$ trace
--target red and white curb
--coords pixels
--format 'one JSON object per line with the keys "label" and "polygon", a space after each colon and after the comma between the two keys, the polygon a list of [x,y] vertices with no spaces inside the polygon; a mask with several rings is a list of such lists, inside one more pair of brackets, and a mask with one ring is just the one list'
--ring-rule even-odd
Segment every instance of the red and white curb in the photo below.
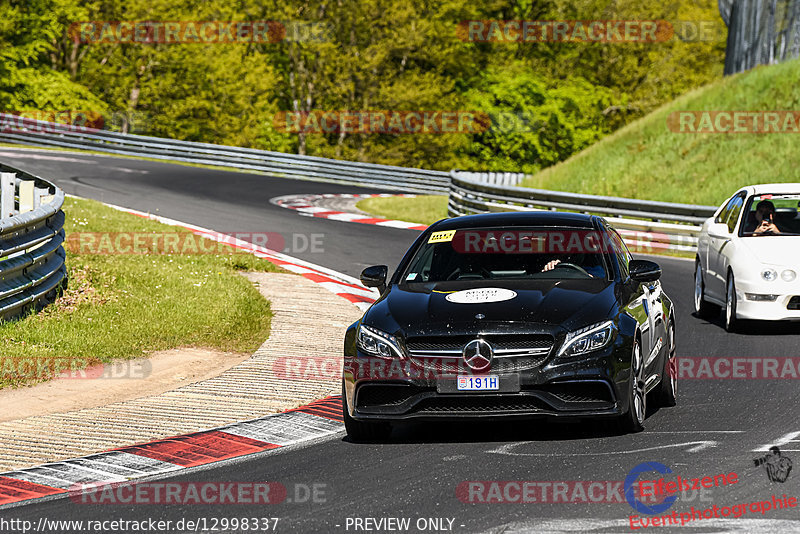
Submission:
{"label": "red and white curb", "polygon": [[425,230],[427,225],[416,223],[372,217],[359,213],[339,211],[318,205],[321,201],[333,199],[349,199],[358,200],[377,197],[413,197],[417,195],[405,194],[318,194],[314,195],[288,195],[274,198],[269,201],[276,205],[297,211],[302,215],[346,222],[350,222],[380,226],[414,230]]}
{"label": "red and white curb", "polygon": [[333,396],[299,408],[253,420],[236,423],[213,429],[104,452],[83,457],[0,474],[0,508],[35,499],[68,494],[83,487],[123,482],[172,472],[265,451],[295,445],[339,433],[344,430],[341,396]]}
{"label": "red and white curb", "polygon": [[172,226],[177,226],[188,230],[197,235],[244,250],[283,268],[288,271],[296,273],[318,284],[327,290],[353,303],[362,310],[366,310],[379,296],[377,290],[366,288],[357,279],[331,269],[315,264],[215,231],[168,218],[123,207],[107,204],[106,205],[115,209]]}
{"label": "red and white curb", "polygon": [[[0,474],[0,508],[19,504],[29,500],[68,494],[70,490],[80,486],[129,481],[302,443],[344,431],[341,396],[333,396],[299,408],[253,420],[241,422],[217,428],[99,453],[83,457]],[[366,288],[356,279],[339,272],[302,260],[211,230],[163,217],[123,207],[105,204],[115,209],[165,224],[184,228],[197,235],[247,251],[276,265],[307,278],[365,310],[377,297],[377,292]]]}

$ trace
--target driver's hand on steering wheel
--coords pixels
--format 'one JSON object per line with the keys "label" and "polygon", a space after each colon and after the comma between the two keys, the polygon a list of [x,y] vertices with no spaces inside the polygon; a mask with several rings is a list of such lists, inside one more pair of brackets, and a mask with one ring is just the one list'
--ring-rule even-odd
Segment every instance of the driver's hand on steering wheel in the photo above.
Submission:
{"label": "driver's hand on steering wheel", "polygon": [[546,264],[543,268],[541,272],[546,272],[554,269],[561,261],[557,259],[553,260],[552,260]]}

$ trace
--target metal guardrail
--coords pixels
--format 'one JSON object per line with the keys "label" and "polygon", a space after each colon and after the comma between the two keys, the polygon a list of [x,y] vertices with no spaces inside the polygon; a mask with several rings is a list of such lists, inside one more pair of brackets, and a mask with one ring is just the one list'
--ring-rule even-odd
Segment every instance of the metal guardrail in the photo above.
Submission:
{"label": "metal guardrail", "polygon": [[53,300],[66,283],[67,278],[63,245],[65,215],[61,208],[64,202],[64,192],[56,186],[40,178],[0,163],[0,320],[6,320],[44,306]]}
{"label": "metal guardrail", "polygon": [[671,203],[553,191],[520,187],[500,186],[486,183],[482,173],[451,171],[451,182],[448,205],[448,215],[455,216],[489,212],[515,211],[556,210],[596,214],[608,218],[610,224],[618,229],[632,249],[639,251],[670,249],[687,252],[696,252],[699,225],[716,211],[716,207],[708,206]]}
{"label": "metal guardrail", "polygon": [[112,132],[82,127],[76,127],[0,113],[0,140],[31,145],[64,147],[118,154],[253,170],[276,176],[344,183],[423,193],[445,193],[450,185],[447,172],[367,163],[354,162],[260,150]]}

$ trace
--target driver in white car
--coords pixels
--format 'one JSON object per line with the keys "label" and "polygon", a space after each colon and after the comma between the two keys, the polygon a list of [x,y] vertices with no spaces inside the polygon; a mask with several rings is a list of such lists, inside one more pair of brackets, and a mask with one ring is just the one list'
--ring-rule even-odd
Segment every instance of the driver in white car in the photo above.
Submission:
{"label": "driver in white car", "polygon": [[777,234],[781,233],[774,222],[775,206],[770,200],[763,200],[758,203],[754,214],[754,218],[751,217],[744,231],[756,235],[764,235],[768,233]]}

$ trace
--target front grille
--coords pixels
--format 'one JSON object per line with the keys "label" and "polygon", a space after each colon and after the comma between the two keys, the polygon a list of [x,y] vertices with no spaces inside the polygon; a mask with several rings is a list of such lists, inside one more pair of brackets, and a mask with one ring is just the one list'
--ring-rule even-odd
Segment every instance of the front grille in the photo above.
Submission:
{"label": "front grille", "polygon": [[424,400],[414,409],[419,413],[471,413],[475,412],[486,413],[517,412],[533,412],[551,409],[548,405],[535,397],[525,396],[512,397],[508,396],[498,397],[489,397],[474,396],[470,397],[435,397]]}
{"label": "front grille", "polygon": [[[543,364],[549,355],[553,345],[553,336],[546,334],[487,334],[479,336],[492,345],[494,352],[494,360],[491,368],[491,372],[512,373],[535,368]],[[464,346],[477,336],[430,336],[428,337],[410,337],[406,343],[412,363],[427,370],[436,371],[464,371],[469,372],[461,358]]]}
{"label": "front grille", "polygon": [[787,309],[792,310],[800,310],[800,296],[793,296],[790,300],[787,306]]}
{"label": "front grille", "polygon": [[421,351],[456,350],[460,351],[463,346],[475,337],[469,336],[443,336],[441,337],[426,337],[410,338],[406,341],[406,345],[409,351],[417,352]]}
{"label": "front grille", "polygon": [[539,388],[549,393],[563,402],[568,403],[609,403],[614,402],[614,400],[608,386],[601,382],[581,382],[557,384],[552,384]]}
{"label": "front grille", "polygon": [[356,398],[356,404],[358,408],[373,406],[397,405],[401,404],[416,393],[418,389],[413,386],[405,384],[396,384],[392,385],[382,384],[366,384],[359,387]]}
{"label": "front grille", "polygon": [[496,351],[505,350],[540,349],[550,349],[553,344],[553,337],[548,334],[487,334],[479,336],[470,335],[464,336],[439,336],[411,337],[406,340],[406,344],[410,352],[424,352],[438,350],[458,351],[459,355],[465,345],[477,337],[481,337],[491,344]]}

